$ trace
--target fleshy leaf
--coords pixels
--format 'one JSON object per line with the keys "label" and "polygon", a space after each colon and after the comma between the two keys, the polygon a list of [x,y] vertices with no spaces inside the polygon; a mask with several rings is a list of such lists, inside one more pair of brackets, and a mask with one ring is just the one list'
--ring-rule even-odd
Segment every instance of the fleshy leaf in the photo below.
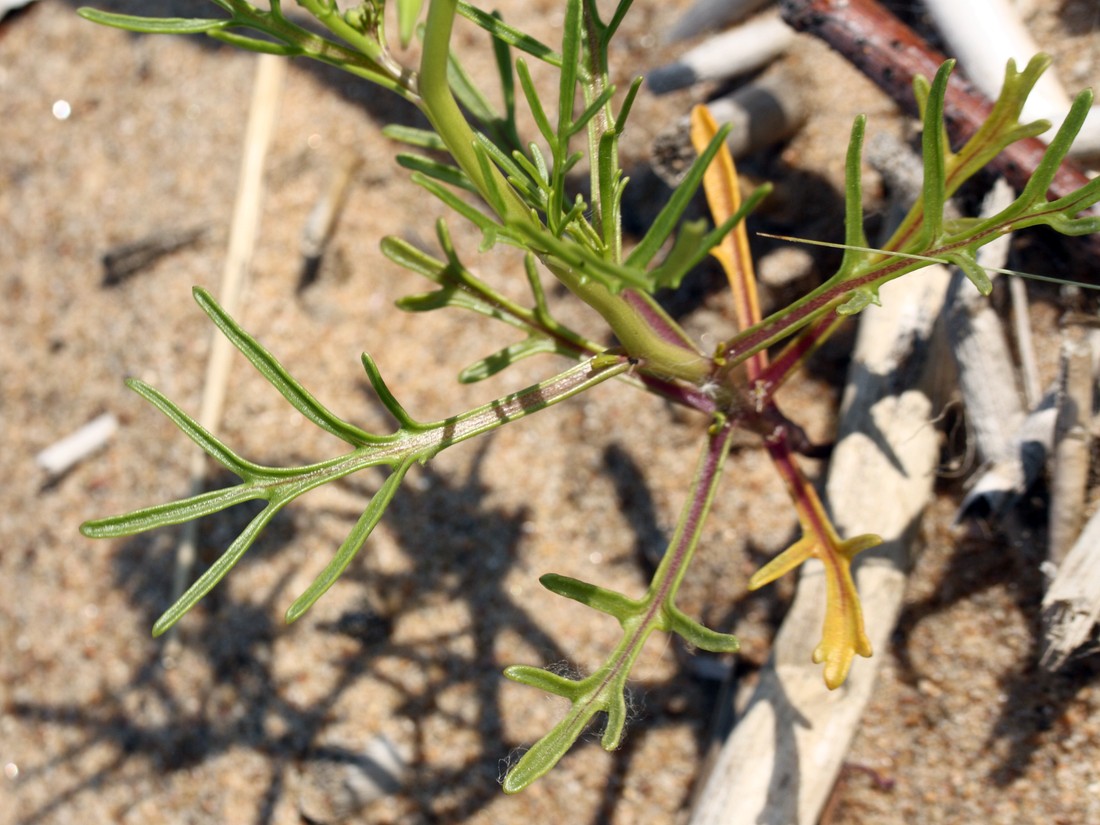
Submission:
{"label": "fleshy leaf", "polygon": [[837,307],[836,311],[838,315],[844,316],[857,314],[866,308],[871,305],[880,305],[877,288],[873,287],[862,287],[852,291],[847,301]]}
{"label": "fleshy leaf", "polygon": [[382,517],[409,469],[415,461],[407,460],[393,470],[375,494],[350,533],[329,563],[308,588],[292,604],[286,612],[285,618],[288,624],[296,621],[325,594],[340,577],[357,554]]}
{"label": "fleshy leaf", "polygon": [[77,10],[78,15],[89,21],[114,28],[140,33],[173,34],[189,34],[206,33],[225,28],[234,22],[229,19],[172,18],[150,18],[110,12],[84,7]]}
{"label": "fleshy leaf", "polygon": [[487,379],[519,361],[536,354],[551,353],[560,351],[553,341],[546,338],[532,335],[521,341],[506,347],[469,365],[460,372],[458,378],[460,383],[469,384]]}
{"label": "fleshy leaf", "polygon": [[596,610],[613,616],[623,621],[640,613],[645,607],[644,601],[631,599],[619,593],[576,579],[556,574],[546,574],[540,578],[540,583],[550,591],[588,606]]}
{"label": "fleshy leaf", "polygon": [[689,617],[673,605],[668,605],[664,611],[667,624],[666,630],[673,632],[680,636],[690,645],[714,653],[730,653],[737,652],[740,648],[739,640],[734,635],[718,632],[706,627],[699,622]]}
{"label": "fleshy leaf", "polygon": [[423,0],[397,0],[397,9],[399,40],[403,49],[407,48],[411,41],[421,9]]}

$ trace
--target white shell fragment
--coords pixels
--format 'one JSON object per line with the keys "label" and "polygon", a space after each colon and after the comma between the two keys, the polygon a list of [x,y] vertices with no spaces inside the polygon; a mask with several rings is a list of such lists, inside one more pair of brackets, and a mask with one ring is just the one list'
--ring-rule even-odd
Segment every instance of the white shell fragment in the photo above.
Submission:
{"label": "white shell fragment", "polygon": [[72,433],[39,452],[36,456],[36,463],[47,471],[51,477],[60,476],[81,461],[105,445],[118,429],[119,423],[112,413],[104,413]]}

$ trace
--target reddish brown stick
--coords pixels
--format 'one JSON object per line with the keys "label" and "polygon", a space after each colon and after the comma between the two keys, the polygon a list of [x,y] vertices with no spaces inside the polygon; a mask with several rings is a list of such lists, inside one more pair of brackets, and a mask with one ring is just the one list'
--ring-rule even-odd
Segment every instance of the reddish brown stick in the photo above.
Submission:
{"label": "reddish brown stick", "polygon": [[[912,84],[915,75],[933,78],[946,57],[933,49],[911,29],[874,0],[780,0],[783,19],[796,30],[806,31],[820,38],[851,62],[888,94],[906,111],[916,115],[917,109]],[[993,104],[956,72],[950,77],[945,100],[945,119],[950,137],[957,147],[975,133],[991,112]],[[1038,138],[1031,138],[1017,142],[1006,148],[991,164],[1018,190],[1022,189],[1042,158],[1045,146]],[[1049,193],[1052,198],[1065,196],[1085,185],[1089,180],[1075,164],[1064,162],[1056,175]],[[1079,240],[1092,260],[1100,260],[1100,236],[1092,235]],[[1094,206],[1089,214],[1100,214]]]}

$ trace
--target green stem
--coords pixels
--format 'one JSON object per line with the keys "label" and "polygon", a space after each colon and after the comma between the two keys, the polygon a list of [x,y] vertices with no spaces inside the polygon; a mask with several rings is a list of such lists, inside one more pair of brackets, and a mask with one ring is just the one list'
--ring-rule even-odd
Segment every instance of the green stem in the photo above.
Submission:
{"label": "green stem", "polygon": [[[607,724],[602,739],[602,746],[609,751],[619,746],[626,717],[624,693],[632,668],[650,636],[655,630],[680,633],[690,642],[706,649],[736,651],[736,639],[706,629],[680,612],[675,605],[675,596],[688,568],[722,475],[722,469],[730,449],[734,424],[724,420],[710,436],[701,456],[690,494],[681,512],[677,530],[643,599],[637,601],[605,591],[602,607],[581,593],[596,589],[578,582],[574,594],[551,586],[557,592],[588,603],[617,617],[623,629],[623,636],[600,668],[582,681],[558,683],[559,694],[571,699],[572,705],[566,717],[532,747],[509,772],[502,784],[506,793],[515,793],[528,786],[553,768],[580,736],[595,715],[602,711],[607,713]],[[535,669],[520,666],[506,669],[506,676],[520,682],[552,689]],[[713,643],[723,636],[719,647]]]}
{"label": "green stem", "polygon": [[457,10],[457,0],[431,0],[426,22],[420,72],[421,108],[459,166],[474,183],[480,193],[491,204],[499,203],[502,208],[499,216],[504,223],[530,223],[533,219],[528,208],[494,165],[482,166],[474,149],[476,137],[460,109],[451,91],[447,76],[447,69],[453,25]]}
{"label": "green stem", "polygon": [[[498,216],[505,225],[531,225],[535,220],[530,210],[493,164],[482,166],[474,149],[475,136],[449,89],[446,70],[457,0],[431,0],[426,23],[420,78],[421,107],[458,165],[470,178],[488,203],[497,205]],[[710,360],[664,340],[649,325],[641,314],[624,299],[561,262],[543,253],[538,256],[565,286],[604,318],[628,354],[657,374],[697,383],[704,381],[713,372]]]}

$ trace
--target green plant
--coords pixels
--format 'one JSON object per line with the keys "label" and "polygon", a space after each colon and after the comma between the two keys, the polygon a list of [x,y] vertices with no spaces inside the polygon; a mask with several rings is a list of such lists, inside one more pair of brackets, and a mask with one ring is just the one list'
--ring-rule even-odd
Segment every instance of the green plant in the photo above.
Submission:
{"label": "green plant", "polygon": [[[442,221],[436,226],[441,258],[392,237],[381,241],[385,255],[435,284],[435,290],[399,302],[406,311],[464,308],[515,327],[524,337],[464,369],[459,379],[476,382],[536,353],[552,353],[577,363],[543,381],[442,421],[415,421],[388,389],[372,357],[362,357],[373,390],[397,423],[393,433],[370,433],[330,412],[202,290],[194,290],[199,306],[286,400],[313,423],[349,444],[348,453],[314,464],[287,468],[258,465],[238,455],[152,387],[134,379],[129,385],[169,417],[187,436],[241,480],[237,485],[83,525],[88,537],[116,537],[187,521],[257,498],[267,503],[221,556],[153,626],[158,635],[176,623],[226,575],[280,509],[313,488],[370,467],[388,467],[389,474],[327,567],[287,611],[288,622],[300,617],[341,575],[378,523],[411,466],[459,442],[515,422],[614,378],[692,409],[711,419],[675,532],[646,592],[636,598],[564,576],[546,575],[540,581],[550,590],[617,618],[622,638],[596,671],[578,680],[522,664],[506,669],[506,677],[571,700],[570,711],[507,773],[504,790],[518,792],[552,768],[599,712],[608,715],[602,744],[613,749],[620,741],[626,715],[625,685],[637,656],[653,631],[674,633],[706,651],[733,652],[737,639],[706,628],[676,607],[677,593],[697,546],[737,427],[759,433],[788,487],[802,527],[802,538],[753,576],[749,587],[761,587],[814,556],[824,562],[829,584],[822,639],[815,653],[829,688],[843,683],[855,655],[871,655],[849,566],[854,555],[878,542],[875,536],[840,538],[795,460],[794,428],[775,403],[775,392],[845,318],[876,302],[880,285],[939,260],[960,266],[983,294],[991,283],[974,256],[979,247],[1013,230],[1042,223],[1068,235],[1100,231],[1100,219],[1077,215],[1100,198],[1100,180],[1052,203],[1045,194],[1091,103],[1091,94],[1082,92],[1026,189],[1005,211],[986,219],[944,217],[946,200],[1009,143],[1048,129],[1047,123],[1019,124],[1020,108],[1048,60],[1036,57],[1021,72],[1010,63],[1002,96],[982,129],[956,153],[949,148],[943,128],[943,104],[950,63],[915,89],[923,114],[924,187],[919,201],[883,249],[869,249],[863,231],[860,172],[864,119],[854,122],[847,157],[845,254],[836,273],[813,291],[767,318],[760,318],[743,219],[768,191],[762,187],[742,204],[724,136],[702,109],[693,115],[693,137],[700,155],[644,237],[627,251],[619,214],[626,180],[619,165],[618,141],[639,88],[637,80],[620,96],[608,80],[607,49],[632,0],[620,0],[610,20],[602,19],[593,0],[567,0],[559,52],[462,1],[430,0],[422,26],[423,56],[417,69],[400,65],[388,48],[383,22],[385,0],[370,0],[342,13],[333,0],[299,0],[328,33],[320,36],[287,19],[276,0],[266,12],[242,0],[212,0],[227,16],[210,19],[151,19],[81,10],[92,21],[141,32],[202,34],[255,51],[314,58],[349,71],[416,104],[432,129],[391,129],[389,134],[418,150],[447,153],[447,163],[415,151],[396,156],[418,185],[481,231],[483,248],[505,243],[524,250],[530,306],[508,300],[466,267]],[[717,256],[729,275],[740,331],[710,352],[705,351],[656,304],[653,293],[679,283],[708,253]],[[505,113],[495,113],[451,50],[451,29],[457,13],[491,34],[505,100]],[[546,272],[597,312],[607,327],[582,334],[556,320],[541,283]],[[540,100],[524,57],[512,61],[513,49],[558,69],[560,83],[556,106]],[[395,0],[400,40],[407,44],[419,28],[421,0]],[[543,143],[522,142],[516,122],[517,82]],[[699,187],[705,188],[716,226],[681,219]],[[567,173],[588,161],[590,199],[569,192]],[[597,343],[610,331],[619,343],[612,348]],[[767,348],[785,343],[772,358]]]}

